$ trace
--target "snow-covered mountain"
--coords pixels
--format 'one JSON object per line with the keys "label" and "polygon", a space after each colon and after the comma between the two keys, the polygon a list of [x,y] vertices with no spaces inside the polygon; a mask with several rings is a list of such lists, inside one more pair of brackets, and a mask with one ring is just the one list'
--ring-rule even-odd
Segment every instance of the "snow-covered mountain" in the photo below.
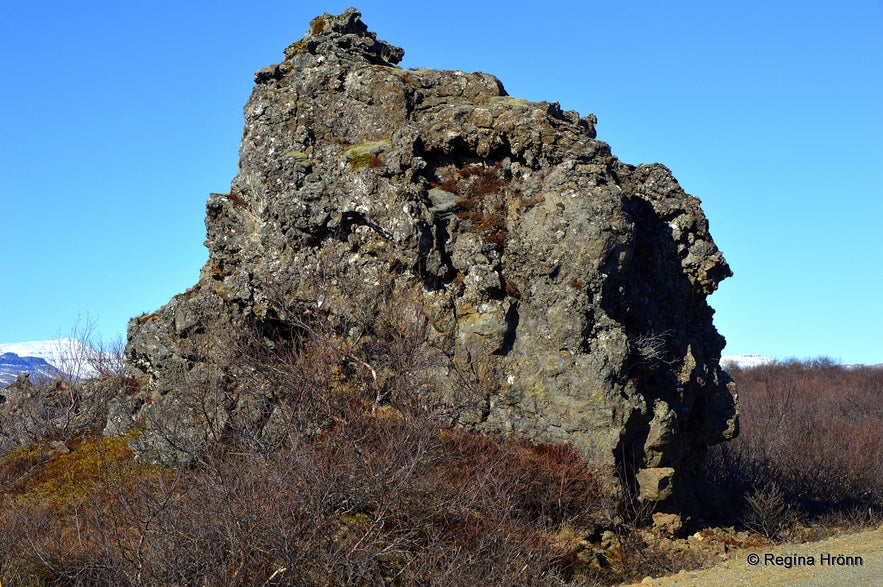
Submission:
{"label": "snow-covered mountain", "polygon": [[0,354],[0,388],[6,387],[14,381],[20,373],[29,373],[32,379],[35,383],[53,378],[61,375],[61,372],[44,359],[37,357],[21,357],[14,353],[9,352]]}
{"label": "snow-covered mountain", "polygon": [[32,378],[50,378],[64,376],[74,379],[87,378],[95,375],[94,371],[89,365],[90,354],[96,352],[92,348],[75,339],[69,338],[13,343],[0,343],[0,388],[7,386],[15,380],[19,373],[30,373]]}
{"label": "snow-covered mountain", "polygon": [[776,359],[760,355],[749,354],[747,355],[726,355],[721,357],[720,364],[724,369],[733,367],[737,367],[745,369],[759,366],[774,363]]}

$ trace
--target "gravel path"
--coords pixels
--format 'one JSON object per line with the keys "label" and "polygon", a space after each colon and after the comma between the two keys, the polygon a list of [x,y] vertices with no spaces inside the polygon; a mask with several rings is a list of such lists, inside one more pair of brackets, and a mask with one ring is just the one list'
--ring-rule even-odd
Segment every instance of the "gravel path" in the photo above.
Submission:
{"label": "gravel path", "polygon": [[883,527],[876,530],[848,535],[813,543],[780,545],[762,549],[750,549],[734,552],[731,559],[712,568],[691,572],[683,571],[673,576],[656,579],[646,578],[635,586],[683,587],[692,586],[728,587],[741,585],[778,587],[783,586],[815,587],[842,586],[870,587],[883,584]]}

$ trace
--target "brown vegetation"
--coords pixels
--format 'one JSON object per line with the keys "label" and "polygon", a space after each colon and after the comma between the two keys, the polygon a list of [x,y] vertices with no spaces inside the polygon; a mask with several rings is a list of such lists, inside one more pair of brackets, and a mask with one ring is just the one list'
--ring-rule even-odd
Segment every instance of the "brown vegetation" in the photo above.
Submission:
{"label": "brown vegetation", "polygon": [[514,195],[520,197],[520,191],[511,188],[501,164],[498,162],[491,166],[476,164],[444,170],[439,181],[431,182],[431,185],[460,196],[456,213],[457,217],[473,230],[482,234],[485,241],[501,250],[505,249],[508,232],[507,224],[509,200]]}
{"label": "brown vegetation", "polygon": [[247,207],[247,203],[243,197],[239,194],[232,191],[223,195],[238,206]]}
{"label": "brown vegetation", "polygon": [[[124,438],[103,438],[93,432],[53,434],[62,444],[43,437],[0,458],[0,577],[8,584],[57,585],[409,585],[414,584],[459,585],[477,581],[518,585],[583,584],[606,572],[595,557],[579,557],[616,506],[584,462],[567,446],[536,446],[452,428],[446,405],[429,401],[421,382],[408,375],[424,357],[422,322],[402,306],[391,312],[390,300],[371,301],[386,305],[361,346],[344,345],[324,315],[305,320],[296,331],[266,346],[266,330],[259,328],[230,340],[230,348],[249,357],[252,368],[286,397],[279,404],[277,427],[285,431],[270,440],[242,421],[212,422],[215,442],[190,449],[192,466],[172,471],[134,458]],[[208,403],[221,400],[209,377],[202,388],[196,385],[188,401],[210,420],[215,416]],[[361,306],[357,305],[344,328],[357,327]],[[167,424],[175,427],[178,414],[168,416]],[[139,442],[137,429],[129,439]]]}
{"label": "brown vegetation", "polygon": [[793,361],[730,371],[739,388],[741,433],[737,440],[713,448],[709,456],[708,468],[711,478],[731,495],[741,509],[740,520],[744,525],[773,539],[787,538],[798,525],[867,525],[879,521],[883,507],[883,395],[883,369],[876,367],[847,368],[826,359],[804,362]]}
{"label": "brown vegetation", "polygon": [[413,584],[420,579],[447,586],[475,580],[535,585],[574,573],[566,547],[556,546],[550,537],[564,528],[583,533],[592,529],[603,498],[596,480],[569,447],[528,446],[444,428],[431,420],[390,409],[373,410],[359,397],[335,397],[333,423],[311,438],[302,438],[272,452],[220,446],[200,455],[199,463],[190,470],[177,472],[147,467],[134,460],[121,439],[87,439],[71,454],[49,455],[35,445],[2,459],[4,545],[0,545],[0,572],[6,580],[58,585],[135,585],[166,584],[251,585],[334,585]]}
{"label": "brown vegetation", "polygon": [[[327,318],[315,315],[269,348],[262,329],[230,341],[232,351],[249,357],[252,366],[284,396],[278,415],[284,433],[269,440],[246,425],[218,427],[215,442],[192,450],[192,466],[173,471],[136,459],[125,441],[137,441],[137,429],[127,438],[103,438],[92,428],[35,427],[31,442],[0,457],[0,579],[11,585],[460,585],[481,582],[491,585],[605,585],[710,562],[711,553],[658,540],[638,528],[654,514],[650,505],[605,493],[598,479],[568,446],[533,445],[456,428],[444,403],[427,401],[429,391],[413,375],[415,365],[428,360],[423,321],[400,299],[372,300],[381,307],[354,306],[346,330],[357,326],[359,309],[383,316],[362,339],[364,344],[344,347]],[[883,370],[848,369],[823,361],[774,365],[732,372],[741,388],[743,430],[739,440],[716,448],[709,457],[709,472],[742,507],[738,522],[756,533],[737,537],[706,528],[701,541],[735,548],[787,536],[796,523],[832,523],[831,512],[840,513],[835,523],[871,521],[881,511],[883,414],[878,400],[883,389]],[[211,378],[190,398],[195,407],[217,400]],[[86,397],[82,382],[67,381],[63,397]],[[48,413],[43,420],[54,422],[60,415]]]}

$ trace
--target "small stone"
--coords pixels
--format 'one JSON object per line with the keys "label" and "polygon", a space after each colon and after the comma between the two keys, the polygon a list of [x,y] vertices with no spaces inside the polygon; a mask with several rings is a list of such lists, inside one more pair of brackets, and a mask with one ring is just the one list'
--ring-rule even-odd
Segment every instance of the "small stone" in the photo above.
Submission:
{"label": "small stone", "polygon": [[616,534],[610,530],[606,530],[601,534],[600,544],[603,549],[608,549],[612,548],[618,544],[618,538]]}
{"label": "small stone", "polygon": [[661,501],[667,498],[672,494],[673,488],[673,479],[675,471],[672,467],[643,468],[637,473],[636,478],[639,484],[640,498],[651,501]]}
{"label": "small stone", "polygon": [[683,529],[683,522],[681,516],[677,514],[672,514],[657,512],[652,515],[654,529],[669,536],[675,536]]}
{"label": "small stone", "polygon": [[58,454],[67,454],[71,452],[64,442],[60,440],[52,441],[48,444],[52,450]]}

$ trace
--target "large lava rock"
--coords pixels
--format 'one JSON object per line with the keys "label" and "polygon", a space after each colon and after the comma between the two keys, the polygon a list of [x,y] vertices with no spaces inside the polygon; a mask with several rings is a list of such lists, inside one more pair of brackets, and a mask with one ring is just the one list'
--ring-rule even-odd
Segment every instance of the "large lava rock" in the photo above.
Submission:
{"label": "large lava rock", "polygon": [[[644,497],[683,512],[693,498],[707,446],[735,436],[737,414],[734,384],[718,364],[724,340],[715,330],[706,298],[731,271],[710,236],[699,200],[685,193],[666,168],[658,164],[634,166],[620,162],[596,136],[595,117],[508,96],[499,80],[488,74],[397,68],[404,51],[375,38],[352,9],[314,19],[306,36],[286,49],[283,63],[259,70],[247,105],[239,171],[228,194],[210,195],[206,220],[209,259],[196,286],[154,313],[131,320],[127,353],[130,364],[150,378],[144,400],[130,405],[147,430],[133,443],[145,455],[163,446],[182,455],[230,426],[248,427],[253,433],[270,435],[279,390],[262,389],[257,373],[240,364],[225,333],[259,325],[268,345],[304,325],[306,315],[337,317],[339,326],[381,311],[376,300],[414,298],[431,327],[422,335],[437,357],[417,367],[426,393],[455,402],[464,379],[482,390],[479,402],[453,406],[452,422],[547,443],[571,443],[584,458],[612,478],[617,474]],[[182,399],[199,385],[219,389],[218,401],[187,402]],[[154,426],[160,413],[177,418],[178,426]],[[363,328],[349,337],[370,336],[370,328]]]}

